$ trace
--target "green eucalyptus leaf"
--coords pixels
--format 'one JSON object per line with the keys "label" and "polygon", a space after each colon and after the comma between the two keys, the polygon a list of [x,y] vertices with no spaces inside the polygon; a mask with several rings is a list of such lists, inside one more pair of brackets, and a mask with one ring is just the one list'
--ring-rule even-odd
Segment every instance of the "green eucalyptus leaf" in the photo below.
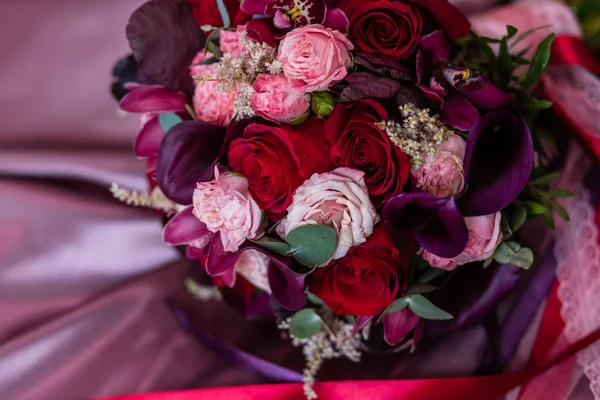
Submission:
{"label": "green eucalyptus leaf", "polygon": [[274,252],[281,255],[289,256],[290,252],[290,245],[284,242],[267,237],[263,237],[263,238],[256,240],[251,241],[264,248]]}
{"label": "green eucalyptus leaf", "polygon": [[531,202],[524,202],[524,206],[528,213],[534,215],[542,215],[547,212],[547,208],[543,205],[539,203]]}
{"label": "green eucalyptus leaf", "polygon": [[531,64],[526,74],[523,78],[521,83],[524,88],[529,88],[539,80],[543,74],[547,66],[550,59],[552,41],[553,42],[556,34],[552,33],[543,40],[538,46],[533,57]]}
{"label": "green eucalyptus leaf", "polygon": [[502,232],[502,236],[505,240],[512,236],[513,232],[509,223],[508,219],[504,213],[501,214],[501,218],[500,227]]}
{"label": "green eucalyptus leaf", "polygon": [[314,294],[307,290],[308,300],[315,305],[320,307],[324,305],[325,304],[323,300]]}
{"label": "green eucalyptus leaf", "polygon": [[171,128],[181,122],[182,122],[182,118],[177,115],[178,114],[172,113],[160,113],[158,117],[160,125],[164,132],[168,132]]}
{"label": "green eucalyptus leaf", "polygon": [[558,178],[560,174],[557,172],[549,174],[548,174],[534,179],[529,182],[530,184],[535,185],[547,185],[553,182]]}
{"label": "green eucalyptus leaf", "polygon": [[531,249],[527,248],[520,248],[511,258],[510,264],[523,269],[529,269],[534,261],[534,255]]}
{"label": "green eucalyptus leaf", "polygon": [[483,261],[482,266],[484,269],[489,267],[492,263],[494,261],[493,257],[491,257]]}
{"label": "green eucalyptus leaf", "polygon": [[527,210],[523,207],[517,207],[511,214],[511,219],[510,223],[512,232],[516,232],[526,221],[527,217]]}
{"label": "green eucalyptus leaf", "polygon": [[411,311],[417,315],[424,319],[431,320],[448,320],[453,318],[453,316],[445,311],[441,309],[436,306],[423,296],[420,295],[410,296],[410,300],[408,305]]}
{"label": "green eucalyptus leaf", "polygon": [[307,308],[299,311],[292,317],[289,330],[292,335],[298,338],[303,339],[309,338],[318,333],[324,323],[321,318],[315,310],[311,308]]}
{"label": "green eucalyptus leaf", "polygon": [[325,225],[306,225],[295,229],[288,234],[286,240],[290,247],[289,254],[295,258],[301,265],[308,266],[314,266],[325,263],[331,256],[335,249],[337,242],[337,236],[334,229]]}
{"label": "green eucalyptus leaf", "polygon": [[494,252],[493,259],[502,264],[509,264],[512,256],[514,253],[514,251],[504,243],[501,243]]}
{"label": "green eucalyptus leaf", "polygon": [[384,316],[388,314],[398,312],[402,310],[408,306],[410,301],[411,301],[411,297],[404,297],[394,301],[390,306],[388,306],[381,316],[380,319]]}

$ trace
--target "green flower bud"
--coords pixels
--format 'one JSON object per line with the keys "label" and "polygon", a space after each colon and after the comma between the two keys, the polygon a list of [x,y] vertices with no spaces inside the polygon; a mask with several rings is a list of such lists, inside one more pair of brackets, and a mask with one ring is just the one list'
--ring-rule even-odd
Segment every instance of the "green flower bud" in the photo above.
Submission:
{"label": "green flower bud", "polygon": [[312,93],[311,106],[313,112],[320,118],[325,118],[329,116],[333,110],[335,105],[335,101],[334,97],[331,92],[324,91],[326,92],[316,92]]}

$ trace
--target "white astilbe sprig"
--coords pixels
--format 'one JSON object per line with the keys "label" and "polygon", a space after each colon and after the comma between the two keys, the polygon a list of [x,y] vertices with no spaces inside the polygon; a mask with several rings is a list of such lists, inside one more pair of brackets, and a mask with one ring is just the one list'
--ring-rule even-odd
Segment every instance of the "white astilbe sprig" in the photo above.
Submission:
{"label": "white astilbe sprig", "polygon": [[306,398],[310,400],[318,398],[314,388],[315,378],[324,361],[330,359],[342,358],[344,357],[353,362],[359,363],[361,358],[361,353],[358,349],[360,338],[360,334],[353,335],[353,325],[336,317],[322,326],[321,330],[311,337],[304,339],[298,338],[289,332],[291,317],[278,324],[279,329],[287,331],[292,339],[292,344],[296,347],[302,347],[306,363],[303,371],[304,391]]}
{"label": "white astilbe sprig", "polygon": [[386,133],[392,142],[399,147],[410,157],[413,168],[418,168],[424,163],[424,155],[433,154],[437,152],[436,147],[447,139],[453,132],[453,130],[440,121],[437,115],[431,116],[429,109],[420,109],[411,103],[406,103],[400,107],[404,120],[400,123],[393,121],[382,121],[375,124]]}
{"label": "white astilbe sprig", "polygon": [[244,49],[239,57],[235,57],[231,54],[227,53],[223,55],[216,67],[216,76],[202,75],[193,77],[197,82],[201,84],[207,81],[219,81],[216,91],[232,91],[238,93],[234,106],[234,118],[239,120],[244,118],[253,116],[254,112],[251,105],[251,99],[254,92],[253,88],[253,84],[259,74],[266,74],[277,75],[282,72],[282,64],[277,59],[277,50],[265,43],[259,43],[248,38],[247,31],[243,31],[239,37]]}
{"label": "white astilbe sprig", "polygon": [[127,205],[137,207],[151,208],[152,209],[162,211],[166,213],[175,212],[177,211],[177,204],[166,197],[158,187],[155,187],[150,193],[143,193],[123,188],[116,183],[112,183],[110,190],[114,198]]}
{"label": "white astilbe sprig", "polygon": [[218,287],[214,286],[210,286],[202,285],[190,278],[185,279],[185,285],[188,292],[194,296],[197,300],[204,301],[222,301],[223,297]]}

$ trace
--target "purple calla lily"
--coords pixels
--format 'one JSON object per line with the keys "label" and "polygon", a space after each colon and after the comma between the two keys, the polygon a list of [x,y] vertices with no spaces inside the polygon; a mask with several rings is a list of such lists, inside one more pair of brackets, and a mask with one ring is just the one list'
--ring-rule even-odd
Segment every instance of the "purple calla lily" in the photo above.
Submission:
{"label": "purple calla lily", "polygon": [[489,113],[483,117],[479,121],[471,130],[468,136],[464,162],[464,168],[465,178],[468,183],[468,190],[456,201],[463,216],[476,216],[492,214],[501,210],[510,205],[526,186],[533,167],[534,152],[531,134],[526,122],[523,118],[512,113],[498,110]]}
{"label": "purple calla lily", "polygon": [[402,193],[391,199],[384,207],[382,214],[383,220],[389,228],[397,232],[409,231],[413,233],[416,240],[427,251],[445,258],[452,258],[457,256],[465,249],[468,239],[468,229],[461,214],[456,205],[454,198],[437,198],[425,192]]}
{"label": "purple calla lily", "polygon": [[160,188],[167,197],[179,204],[187,205],[192,203],[192,195],[197,183],[210,180],[222,148],[226,134],[226,129],[198,121],[184,121],[171,128],[162,141],[158,155],[157,164],[157,182]]}
{"label": "purple calla lily", "polygon": [[388,314],[384,316],[384,338],[387,343],[392,346],[396,345],[402,342],[411,331],[416,328],[420,321],[419,317],[407,308],[405,308],[400,311]]}
{"label": "purple calla lily", "polygon": [[501,108],[509,104],[512,100],[511,96],[494,85],[488,79],[477,72],[466,68],[449,68],[450,46],[448,41],[441,31],[436,31],[423,37],[420,46],[420,50],[417,56],[416,66],[418,81],[417,87],[421,89],[426,98],[440,105],[440,117],[442,121],[456,129],[465,131],[471,129],[479,119],[480,115],[478,109],[485,110]]}
{"label": "purple calla lily", "polygon": [[[243,0],[240,5],[240,9],[247,14],[254,15],[262,15],[273,16],[272,20],[273,28],[281,33],[283,33],[291,28],[314,24],[320,24],[330,28],[339,30],[345,32],[349,24],[349,22],[344,12],[336,6],[337,1],[327,0]],[[266,41],[264,36],[262,41]]]}
{"label": "purple calla lily", "polygon": [[202,249],[210,243],[214,234],[207,229],[206,225],[193,215],[193,207],[189,206],[174,216],[165,226],[163,232],[163,236],[164,242],[172,246],[189,245],[193,248],[198,249]]}

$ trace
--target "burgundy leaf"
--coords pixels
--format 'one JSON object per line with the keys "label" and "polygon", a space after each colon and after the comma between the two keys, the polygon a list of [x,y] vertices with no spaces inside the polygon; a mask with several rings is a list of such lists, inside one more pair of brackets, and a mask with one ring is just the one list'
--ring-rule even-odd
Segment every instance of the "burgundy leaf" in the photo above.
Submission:
{"label": "burgundy leaf", "polygon": [[388,78],[380,77],[367,72],[356,72],[347,76],[345,79],[349,84],[341,93],[339,101],[342,102],[354,101],[366,98],[377,98],[379,99],[395,97],[400,91],[402,86],[398,81]]}
{"label": "burgundy leaf", "polygon": [[475,216],[492,214],[503,209],[513,202],[525,187],[532,171],[534,154],[531,134],[526,122],[522,117],[509,112],[497,110],[489,113],[480,119],[471,130],[468,137],[464,163],[465,178],[468,183],[468,189],[457,201],[459,208],[464,216]]}
{"label": "burgundy leaf", "polygon": [[405,66],[400,64],[394,60],[383,56],[379,56],[366,53],[362,53],[355,56],[354,60],[355,64],[360,65],[380,75],[401,80],[412,80],[412,75],[409,69]]}
{"label": "burgundy leaf", "polygon": [[459,255],[465,248],[468,240],[468,230],[465,222],[459,211],[453,198],[437,198],[425,192],[402,193],[392,199],[383,207],[382,218],[388,227],[397,232],[412,232],[418,243],[429,252],[444,258],[452,258]]}
{"label": "burgundy leaf", "polygon": [[197,182],[212,180],[214,167],[220,154],[225,136],[225,129],[199,121],[184,121],[174,126],[165,136],[158,153],[157,168],[157,182],[164,194],[171,200],[183,205],[191,204],[193,192]]}
{"label": "burgundy leaf", "polygon": [[127,36],[134,56],[139,65],[149,76],[170,89],[186,91],[191,89],[192,83],[188,68],[195,55],[204,48],[204,36],[193,16],[192,8],[187,1],[157,0],[151,0],[140,7],[132,14],[126,29]]}

